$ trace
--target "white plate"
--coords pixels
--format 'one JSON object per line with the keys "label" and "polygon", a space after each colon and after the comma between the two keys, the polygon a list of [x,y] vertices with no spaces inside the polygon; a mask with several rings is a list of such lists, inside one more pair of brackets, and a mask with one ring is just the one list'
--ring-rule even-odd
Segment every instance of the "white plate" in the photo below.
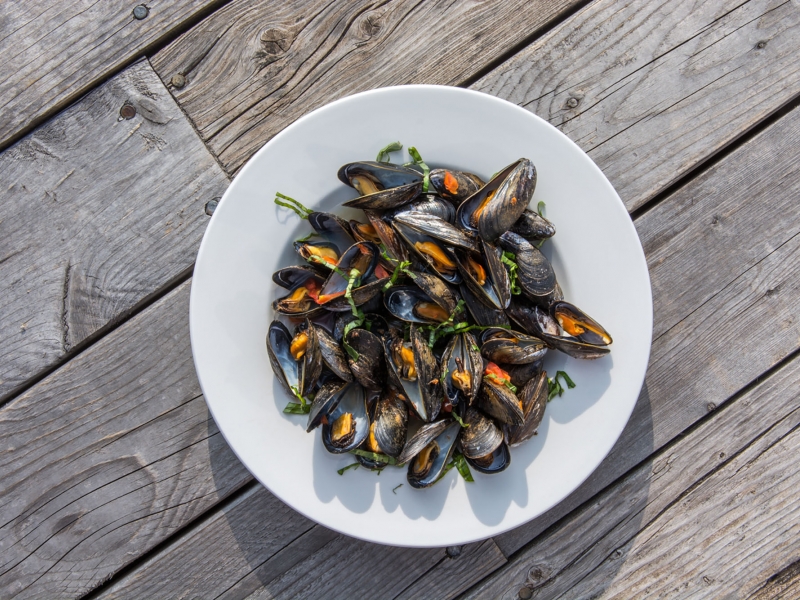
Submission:
{"label": "white plate", "polygon": [[[241,170],[220,202],[201,243],[192,283],[190,313],[192,350],[200,382],[213,417],[233,451],[260,482],[295,510],[327,527],[364,540],[402,546],[441,547],[479,540],[514,528],[545,512],[579,486],[601,462],[622,432],[639,394],[648,362],[652,328],[651,288],[643,251],[626,209],[603,173],[572,141],[542,119],[508,102],[477,92],[441,86],[404,86],[365,92],[336,101],[303,117],[268,142]],[[431,489],[415,490],[405,482],[405,470],[387,469],[379,476],[362,468],[337,475],[337,469],[354,462],[352,455],[330,455],[323,449],[318,432],[305,433],[306,417],[281,413],[289,398],[272,375],[264,340],[272,315],[271,302],[284,291],[272,284],[271,275],[278,268],[300,262],[291,249],[291,241],[311,231],[307,223],[272,203],[277,190],[317,209],[340,213],[339,203],[358,194],[337,180],[337,168],[350,161],[373,159],[380,148],[395,140],[417,147],[427,163],[471,170],[486,178],[521,156],[531,158],[538,170],[538,182],[532,204],[545,200],[547,217],[555,223],[558,235],[545,245],[566,297],[604,325],[615,339],[610,356],[596,361],[579,361],[551,352],[545,364],[549,372],[565,368],[578,386],[549,403],[538,436],[513,450],[511,466],[493,477],[474,473],[476,483],[466,484],[454,469]]]}

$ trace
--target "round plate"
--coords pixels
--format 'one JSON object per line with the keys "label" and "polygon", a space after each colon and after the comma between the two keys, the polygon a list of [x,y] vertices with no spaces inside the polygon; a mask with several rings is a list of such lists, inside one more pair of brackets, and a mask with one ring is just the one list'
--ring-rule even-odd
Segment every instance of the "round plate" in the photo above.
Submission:
{"label": "round plate", "polygon": [[[557,129],[522,108],[485,94],[452,87],[404,86],[365,92],[336,101],[301,118],[272,139],[243,167],[218,205],[201,244],[192,282],[190,313],[192,349],[200,383],[214,419],[236,455],[263,485],[297,511],[329,528],[368,541],[403,546],[438,547],[468,543],[501,533],[531,520],[562,500],[588,477],[615,444],[631,413],[643,382],[649,355],[652,327],[652,298],[645,257],[630,217],[612,186],[589,157]],[[340,165],[357,160],[373,160],[379,149],[396,140],[417,147],[428,164],[470,170],[486,178],[520,157],[530,158],[537,167],[538,181],[531,207],[544,200],[546,216],[556,224],[557,235],[542,248],[551,259],[566,298],[602,323],[615,339],[609,356],[595,361],[578,361],[551,351],[545,365],[550,374],[565,369],[578,386],[549,403],[537,436],[513,450],[509,469],[492,477],[473,472],[475,483],[465,484],[455,469],[430,489],[416,491],[405,480],[405,469],[386,468],[380,476],[361,467],[337,475],[337,469],[354,462],[353,455],[331,455],[324,450],[318,431],[305,433],[306,417],[281,413],[290,399],[273,376],[264,341],[272,317],[271,302],[286,292],[273,284],[270,277],[277,268],[300,263],[290,244],[312,230],[292,212],[272,203],[278,190],[315,209],[343,214],[340,203],[358,195],[335,177]],[[393,162],[410,160],[405,152],[392,154]]]}

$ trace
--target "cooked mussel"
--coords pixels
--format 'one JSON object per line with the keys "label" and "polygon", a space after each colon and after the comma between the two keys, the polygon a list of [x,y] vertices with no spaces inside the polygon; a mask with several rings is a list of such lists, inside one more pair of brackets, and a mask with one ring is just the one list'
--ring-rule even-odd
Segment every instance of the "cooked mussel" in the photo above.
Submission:
{"label": "cooked mussel", "polygon": [[344,453],[359,446],[365,440],[369,433],[370,425],[366,403],[366,391],[357,383],[349,383],[339,392],[340,398],[337,405],[330,413],[322,428],[322,439],[324,447],[331,453]]}
{"label": "cooked mussel", "polygon": [[499,249],[481,239],[481,252],[477,253],[458,250],[454,252],[457,265],[466,285],[477,299],[493,309],[502,310],[508,306],[511,298],[511,288],[508,273],[501,260],[501,253]]}
{"label": "cooked mussel", "polygon": [[297,330],[293,337],[284,324],[276,320],[269,327],[267,338],[267,347],[271,365],[276,376],[288,393],[294,396],[303,396],[313,388],[322,370],[322,365],[315,330],[307,319],[304,327]]}
{"label": "cooked mussel", "polygon": [[456,207],[469,197],[478,191],[485,183],[481,178],[474,174],[450,169],[435,169],[430,172],[430,183],[441,197],[447,199]]}
{"label": "cooked mussel", "polygon": [[367,390],[381,390],[384,386],[386,379],[386,368],[384,358],[383,342],[377,335],[363,328],[354,328],[345,335],[345,340],[350,348],[357,356],[349,354],[347,359],[350,370],[357,381]]}
{"label": "cooked mussel", "polygon": [[414,285],[402,286],[393,286],[384,295],[384,305],[391,314],[402,321],[419,323],[434,324],[446,321],[455,309],[458,301],[457,297],[449,287],[436,276],[416,271],[412,273]]}
{"label": "cooked mussel", "polygon": [[[418,431],[414,439],[409,441],[397,462],[408,462],[407,480],[413,488],[425,488],[435,483],[441,475],[453,451],[461,429],[460,425],[454,421],[440,421],[436,427],[427,429],[424,427]],[[440,432],[433,437],[432,433],[442,428]],[[443,429],[439,424],[444,424]],[[409,448],[413,443],[413,449]],[[416,450],[412,454],[411,449]]]}
{"label": "cooked mussel", "polygon": [[348,223],[344,220],[334,214],[322,212],[313,212],[308,215],[308,222],[317,233],[321,237],[336,246],[340,256],[351,246],[355,243]]}
{"label": "cooked mussel", "polygon": [[293,244],[296,252],[311,265],[321,271],[326,272],[335,267],[340,257],[339,249],[335,244],[323,239],[310,239],[306,240],[296,240]]}
{"label": "cooked mussel", "polygon": [[490,418],[486,417],[482,412],[473,407],[468,407],[462,418],[467,426],[461,435],[460,442],[461,449],[465,458],[479,459],[493,453],[495,449],[503,443],[503,433]]}
{"label": "cooked mussel", "polygon": [[348,365],[347,358],[341,347],[331,335],[321,325],[313,324],[315,331],[316,337],[320,350],[320,356],[325,366],[329,369],[340,379],[346,382],[353,381],[353,376]]}
{"label": "cooked mussel", "polygon": [[455,209],[452,204],[433,194],[425,194],[418,199],[396,210],[396,214],[408,212],[427,214],[440,218],[452,224],[455,218]]}
{"label": "cooked mussel", "polygon": [[405,446],[408,420],[408,408],[400,392],[390,387],[386,387],[382,392],[376,404],[369,435],[366,442],[366,449],[395,458],[399,456]]}
{"label": "cooked mussel", "polygon": [[564,331],[584,343],[602,346],[610,345],[613,339],[600,324],[574,305],[564,301],[559,301],[552,304],[550,308],[550,313]]}
{"label": "cooked mussel", "polygon": [[509,389],[510,379],[507,373],[494,363],[491,362],[487,364],[481,386],[478,395],[478,407],[502,423],[514,425],[521,425],[524,421],[523,409],[521,403],[513,391]]}
{"label": "cooked mussel", "polygon": [[484,186],[460,205],[457,211],[456,220],[460,227],[477,232],[485,241],[494,242],[518,220],[530,202],[536,185],[536,169],[529,159],[520,159],[502,170]]}
{"label": "cooked mussel", "polygon": [[324,384],[318,389],[311,406],[307,423],[307,432],[309,432],[327,420],[329,416],[336,408],[342,396],[341,394],[349,382],[333,379]]}
{"label": "cooked mussel", "polygon": [[[368,283],[356,286],[352,289],[350,299],[347,298],[345,294],[341,294],[325,302],[323,308],[329,311],[336,312],[346,312],[352,309],[351,303],[358,307],[364,307],[365,312],[373,309],[365,306],[372,301],[377,300],[376,306],[380,306],[380,297],[389,278],[385,276],[379,279],[373,279]],[[381,265],[377,265],[372,275],[377,275]]]}
{"label": "cooked mussel", "polygon": [[438,392],[438,365],[435,357],[416,325],[411,323],[409,334],[409,342],[404,342],[401,338],[389,336],[384,343],[385,355],[388,368],[389,382],[404,393],[412,407],[421,420],[429,422],[435,419],[441,407],[441,402]]}
{"label": "cooked mussel", "polygon": [[483,373],[483,362],[477,342],[472,334],[467,331],[453,336],[442,355],[440,380],[446,399],[455,407],[462,398],[467,404],[472,404],[479,390]]}
{"label": "cooked mussel", "polygon": [[470,314],[477,324],[483,327],[502,326],[509,326],[509,321],[507,315],[503,310],[492,308],[477,298],[463,282],[459,288],[460,294],[466,305]]}
{"label": "cooked mussel", "polygon": [[316,299],[324,282],[324,278],[319,275],[315,270],[305,267],[288,267],[273,273],[273,281],[279,285],[288,289],[290,293],[284,297],[276,299],[273,303],[273,309],[279,313],[294,317],[312,317],[322,313],[324,309],[319,306]]}
{"label": "cooked mussel", "polygon": [[547,352],[547,344],[540,338],[514,331],[502,329],[494,329],[484,332],[481,348],[481,354],[489,360],[496,363],[503,363],[515,365],[531,363],[542,359]]}
{"label": "cooked mussel", "polygon": [[535,435],[543,417],[547,403],[549,391],[547,372],[541,371],[538,376],[528,381],[519,393],[519,398],[522,403],[523,411],[523,423],[519,425],[505,425],[505,437],[509,446],[515,446],[529,439]]}
{"label": "cooked mussel", "polygon": [[520,217],[509,230],[530,241],[536,241],[549,238],[555,235],[556,231],[555,226],[549,221],[538,213],[527,208]]}
{"label": "cooked mussel", "polygon": [[377,247],[369,242],[358,242],[352,246],[344,253],[336,264],[336,268],[332,270],[322,287],[318,299],[319,304],[324,305],[336,298],[344,296],[350,282],[350,275],[355,278],[354,285],[350,285],[352,290],[359,287],[359,282],[368,278],[376,264],[379,253]]}
{"label": "cooked mussel", "polygon": [[537,360],[529,363],[516,365],[497,363],[508,375],[512,384],[516,387],[520,389],[528,383],[532,379],[539,376],[543,368],[543,360]]}
{"label": "cooked mussel", "polygon": [[338,175],[341,181],[355,188],[361,195],[357,198],[343,204],[355,208],[375,210],[386,210],[400,206],[409,202],[418,196],[422,189],[422,176],[418,171],[397,165],[369,161],[346,164],[340,169]]}
{"label": "cooked mussel", "polygon": [[539,249],[517,234],[510,232],[506,232],[499,239],[500,246],[515,255],[515,261],[517,265],[518,281],[523,293],[536,304],[546,308],[555,300],[558,286],[555,273],[550,262]]}
{"label": "cooked mussel", "polygon": [[492,453],[478,458],[468,458],[466,459],[470,466],[481,473],[488,474],[493,474],[498,473],[504,470],[510,465],[511,459],[510,451],[506,443],[501,443]]}

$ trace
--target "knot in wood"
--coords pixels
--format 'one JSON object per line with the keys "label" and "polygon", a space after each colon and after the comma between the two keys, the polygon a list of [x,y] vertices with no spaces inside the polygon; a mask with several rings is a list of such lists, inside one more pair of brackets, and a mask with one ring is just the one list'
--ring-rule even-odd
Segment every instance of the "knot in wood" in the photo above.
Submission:
{"label": "knot in wood", "polygon": [[376,14],[367,14],[360,24],[361,31],[368,39],[378,34],[382,28],[381,19],[382,15]]}
{"label": "knot in wood", "polygon": [[550,569],[543,565],[533,565],[528,571],[527,578],[529,587],[535,587],[542,581],[548,578],[550,573]]}
{"label": "knot in wood", "polygon": [[290,31],[276,27],[265,29],[261,34],[260,39],[262,50],[265,54],[275,56],[285,53],[290,47],[294,37]]}
{"label": "knot in wood", "polygon": [[572,97],[568,99],[566,104],[569,108],[573,108],[573,109],[577,107],[579,103],[579,99]]}

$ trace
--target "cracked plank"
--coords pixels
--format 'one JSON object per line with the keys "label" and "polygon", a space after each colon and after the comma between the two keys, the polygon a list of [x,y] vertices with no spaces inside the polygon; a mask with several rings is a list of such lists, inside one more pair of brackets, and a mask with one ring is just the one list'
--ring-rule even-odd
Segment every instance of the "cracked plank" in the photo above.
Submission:
{"label": "cracked plank", "polygon": [[[126,314],[139,303],[190,268],[207,221],[203,204],[223,192],[229,182],[149,65],[143,60],[120,74],[0,155],[0,180],[5,188],[0,214],[0,278],[6,285],[0,307],[0,398],[7,397],[33,377],[57,363],[74,348]],[[125,102],[138,109],[132,120],[122,120],[118,113]]]}
{"label": "cracked plank", "polygon": [[[227,446],[210,417],[194,373],[188,334],[188,282],[159,301],[146,313],[129,321],[0,410],[0,560],[0,597],[75,598],[87,592],[251,479]],[[273,519],[286,512],[292,527],[301,518],[288,509],[273,506]]]}
{"label": "cracked plank", "polygon": [[66,3],[53,0],[37,0],[22,2],[5,2],[0,20],[0,53],[5,75],[0,81],[0,110],[4,116],[0,123],[0,147],[4,146],[24,131],[72,102],[151,47],[169,38],[205,11],[219,4],[219,0],[149,0],[146,4],[149,10],[146,19],[136,20],[132,13],[135,3],[99,2],[95,0],[74,0]]}
{"label": "cracked plank", "polygon": [[698,3],[693,0],[619,3],[613,0],[600,0],[589,5],[474,84],[473,88],[507,99],[548,120],[581,146],[605,172],[630,211],[640,206],[800,93],[800,65],[795,57],[800,35],[800,4],[795,0],[759,0]]}
{"label": "cracked plank", "polygon": [[722,403],[731,395],[800,346],[800,208],[796,201],[800,188],[800,166],[797,149],[800,142],[800,109],[796,109],[635,221],[647,257],[654,295],[654,339],[644,388],[629,423],[608,457],[579,489],[555,508],[524,526],[494,538],[507,557],[555,522]]}
{"label": "cracked plank", "polygon": [[235,0],[151,58],[155,69],[165,82],[178,72],[187,76],[187,86],[172,93],[229,172],[234,172],[271,137],[304,114],[337,98],[372,88],[411,83],[456,84],[471,77],[559,15],[577,4],[577,0],[515,0],[496,4],[471,0],[453,3],[406,0],[349,0],[343,2],[292,0],[287,2]]}
{"label": "cracked plank", "polygon": [[515,600],[522,586],[533,590],[537,600],[552,598],[600,598],[745,597],[757,591],[756,597],[792,597],[787,588],[797,584],[796,562],[800,556],[800,474],[791,465],[800,447],[800,358],[795,359],[684,437],[664,448],[584,506],[574,512],[511,559],[507,565],[466,594],[465,598],[497,598]]}

